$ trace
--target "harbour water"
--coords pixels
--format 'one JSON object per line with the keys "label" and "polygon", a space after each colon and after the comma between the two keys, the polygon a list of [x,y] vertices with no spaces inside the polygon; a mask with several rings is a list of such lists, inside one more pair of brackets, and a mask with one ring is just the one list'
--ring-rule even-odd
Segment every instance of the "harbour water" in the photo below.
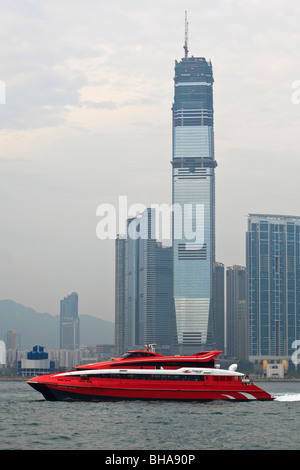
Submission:
{"label": "harbour water", "polygon": [[0,450],[89,450],[126,451],[159,450],[193,451],[209,450],[300,450],[300,382],[266,382],[257,384],[277,398],[271,402],[258,402],[254,401],[245,403],[227,402],[191,403],[130,401],[89,403],[83,402],[48,402],[24,381],[0,381]]}

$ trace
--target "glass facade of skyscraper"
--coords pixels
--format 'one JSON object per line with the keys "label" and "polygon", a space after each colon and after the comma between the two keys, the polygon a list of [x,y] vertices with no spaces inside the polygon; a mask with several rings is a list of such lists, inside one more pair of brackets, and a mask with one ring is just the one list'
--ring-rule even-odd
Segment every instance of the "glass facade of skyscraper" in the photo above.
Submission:
{"label": "glass facade of skyscraper", "polygon": [[249,356],[290,356],[294,351],[292,343],[300,338],[300,217],[294,217],[275,215],[263,215],[251,214],[248,218],[247,247],[247,267],[249,279]]}
{"label": "glass facade of skyscraper", "polygon": [[125,255],[126,257],[126,238],[117,236],[115,246],[115,353],[117,357],[124,353],[125,349],[125,333],[124,335],[125,327],[125,284],[126,262]]}
{"label": "glass facade of skyscraper", "polygon": [[213,342],[216,349],[219,350],[225,351],[225,269],[224,264],[216,261],[214,269],[213,290],[213,312],[214,312],[211,324],[212,326],[212,332]]}
{"label": "glass facade of skyscraper", "polygon": [[226,339],[226,352],[227,356],[234,358],[242,359],[246,360],[248,357],[248,320],[247,297],[247,291],[248,281],[246,268],[242,266],[234,265],[226,269],[226,322],[227,326]]}
{"label": "glass facade of skyscraper", "polygon": [[[209,329],[212,310],[212,288],[215,253],[215,171],[216,164],[214,153],[213,108],[213,76],[211,62],[204,58],[186,57],[175,63],[175,91],[173,109],[173,156],[172,160],[173,172],[173,259],[174,281],[174,296],[176,319],[177,339],[179,347],[187,350],[188,347],[206,347],[210,340]],[[200,236],[194,239],[189,235],[201,232]]]}
{"label": "glass facade of skyscraper", "polygon": [[155,343],[158,352],[172,352],[174,333],[172,270],[172,248],[163,246],[155,238],[155,209],[148,209],[138,216],[127,220],[127,236],[116,239],[116,268],[115,291],[116,295],[115,316],[115,326],[116,355],[122,354],[129,349],[143,349],[146,344]]}

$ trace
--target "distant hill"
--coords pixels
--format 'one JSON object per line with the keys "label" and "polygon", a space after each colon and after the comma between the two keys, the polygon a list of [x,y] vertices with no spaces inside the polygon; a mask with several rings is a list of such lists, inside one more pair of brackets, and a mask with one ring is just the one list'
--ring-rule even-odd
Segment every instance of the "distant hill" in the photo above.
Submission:
{"label": "distant hill", "polygon": [[[14,327],[18,335],[20,335],[21,344],[20,346],[21,350],[30,349],[35,345],[41,345],[48,349],[59,349],[60,321],[59,315],[52,315],[48,313],[41,313],[10,300],[0,300],[0,340],[3,340],[6,333]],[[94,346],[97,344],[114,344],[114,323],[107,321],[88,315],[79,315],[80,323],[80,344],[88,346]]]}

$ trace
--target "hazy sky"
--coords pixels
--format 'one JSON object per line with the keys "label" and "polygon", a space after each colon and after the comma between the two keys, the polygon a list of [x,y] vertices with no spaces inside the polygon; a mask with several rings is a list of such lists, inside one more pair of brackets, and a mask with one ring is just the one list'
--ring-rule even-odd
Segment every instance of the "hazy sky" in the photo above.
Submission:
{"label": "hazy sky", "polygon": [[184,29],[184,11],[188,10],[190,55],[205,57],[212,60],[215,81],[214,88],[216,172],[216,200],[217,260],[227,265],[245,264],[246,217],[248,213],[269,213],[300,215],[299,185],[300,181],[300,105],[292,102],[293,85],[300,77],[300,0],[153,0],[149,2],[133,0],[0,0],[0,80],[5,86],[5,103],[0,104],[0,299],[10,299],[42,312],[59,314],[59,300],[73,291],[78,291],[80,312],[114,321],[114,240],[101,241],[96,237],[97,207],[104,203],[118,204],[119,196],[127,196],[129,204],[171,203],[171,108],[173,100],[174,63],[183,57]]}

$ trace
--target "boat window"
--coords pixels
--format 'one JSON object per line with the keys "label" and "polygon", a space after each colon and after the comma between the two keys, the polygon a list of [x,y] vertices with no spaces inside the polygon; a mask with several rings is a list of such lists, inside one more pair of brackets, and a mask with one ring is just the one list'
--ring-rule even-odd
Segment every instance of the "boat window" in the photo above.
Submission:
{"label": "boat window", "polygon": [[153,356],[154,354],[150,352],[127,352],[120,356],[122,358],[127,358],[142,357],[146,357]]}
{"label": "boat window", "polygon": [[[171,368],[188,367],[208,368],[212,368],[214,367],[214,363],[213,361],[209,362],[187,361],[172,361],[154,357],[154,361],[148,360],[147,361],[147,366],[154,366],[166,368],[171,367]],[[140,362],[141,361],[135,362],[131,362],[130,360],[130,364],[139,364]],[[126,358],[132,358],[137,357],[138,359],[138,356],[126,356]],[[122,358],[125,358],[125,355],[123,355]],[[117,362],[115,366],[118,366]]]}
{"label": "boat window", "polygon": [[[233,376],[223,375],[225,376],[215,376],[214,379],[216,381],[225,382],[229,382],[233,380]],[[237,380],[238,380],[238,378],[234,379]]]}
{"label": "boat window", "polygon": [[112,374],[106,373],[102,374],[92,374],[88,377],[94,377],[100,379],[138,380],[144,380],[167,381],[204,381],[204,376],[199,374],[195,375],[187,374],[172,375],[166,374],[136,374],[132,373],[122,374],[114,373]]}

